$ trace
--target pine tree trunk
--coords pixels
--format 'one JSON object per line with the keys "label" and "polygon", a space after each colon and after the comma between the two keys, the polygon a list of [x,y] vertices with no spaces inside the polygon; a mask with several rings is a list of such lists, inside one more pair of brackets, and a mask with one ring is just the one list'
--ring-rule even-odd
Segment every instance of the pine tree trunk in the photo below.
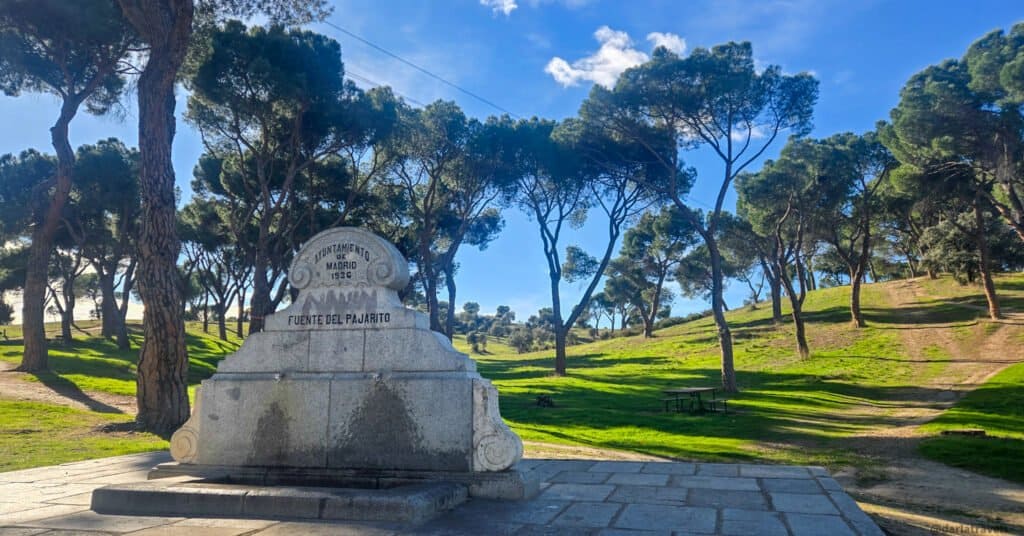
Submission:
{"label": "pine tree trunk", "polygon": [[806,337],[805,328],[805,324],[801,313],[794,309],[793,316],[798,347],[798,352],[801,359],[808,359],[810,355],[809,348]]}
{"label": "pine tree trunk", "polygon": [[244,316],[245,312],[244,305],[247,292],[240,290],[237,299],[237,307],[236,330],[237,338],[242,339],[243,338]]}
{"label": "pine tree trunk", "polygon": [[[439,301],[437,297],[437,287],[435,278],[431,275],[428,275],[422,279],[424,284],[424,291],[427,304],[430,329],[440,333],[445,333],[440,321]],[[453,304],[449,304],[450,309]]]}
{"label": "pine tree trunk", "polygon": [[861,309],[860,304],[861,288],[863,276],[863,271],[855,269],[850,271],[851,285],[851,321],[854,327],[865,327],[866,325]]}
{"label": "pine tree trunk", "polygon": [[985,233],[984,217],[979,203],[976,202],[974,207],[976,240],[979,253],[979,270],[982,278],[984,290],[988,306],[989,317],[994,320],[1001,319],[1001,311],[993,279],[992,277],[990,248]]}
{"label": "pine tree trunk", "polygon": [[721,369],[723,390],[728,393],[738,392],[734,366],[733,343],[730,329],[724,315],[725,306],[724,297],[724,275],[721,256],[715,238],[709,234],[705,237],[705,242],[709,249],[712,272],[712,310],[716,326],[718,330],[718,336],[721,352]]}
{"label": "pine tree trunk", "polygon": [[203,325],[202,329],[205,334],[209,334],[209,293],[206,293],[204,297],[203,312]]}
{"label": "pine tree trunk", "polygon": [[566,364],[567,328],[556,327],[555,338],[556,347],[555,364],[555,376],[565,376],[567,371]]}
{"label": "pine tree trunk", "polygon": [[772,318],[774,324],[781,324],[783,320],[782,318],[781,295],[781,283],[779,279],[773,272],[769,263],[763,257],[760,261],[764,275],[768,282],[770,290],[770,294],[772,305]]}
{"label": "pine tree trunk", "polygon": [[72,171],[74,163],[74,154],[68,138],[68,127],[77,110],[78,103],[66,100],[62,105],[60,117],[51,129],[51,138],[57,157],[56,184],[41,221],[33,231],[26,269],[26,277],[23,293],[22,327],[24,343],[23,358],[17,370],[25,372],[35,372],[48,370],[48,355],[45,334],[45,299],[47,288],[48,267],[53,247],[53,240],[59,225],[61,216],[72,187]]}
{"label": "pine tree trunk", "polygon": [[264,315],[267,314],[271,300],[271,289],[267,277],[267,267],[262,255],[257,254],[254,264],[253,290],[250,302],[250,312],[249,335],[263,330],[264,323]]}
{"label": "pine tree trunk", "polygon": [[123,319],[119,326],[117,335],[116,342],[118,349],[122,350],[127,351],[131,349],[131,345],[126,322],[125,323]]}
{"label": "pine tree trunk", "polygon": [[117,322],[117,345],[120,350],[129,351],[131,347],[127,325],[127,316],[131,293],[132,288],[134,287],[137,264],[137,260],[133,258],[130,262],[122,282],[122,297],[118,311]]}
{"label": "pine tree trunk", "polygon": [[770,289],[772,304],[772,316],[774,324],[781,324],[783,321],[782,315],[781,288],[781,283],[776,279],[770,279]]}
{"label": "pine tree trunk", "polygon": [[[803,359],[807,359],[810,355],[809,348],[806,337],[804,320],[802,316],[802,301],[800,297],[803,293],[798,294],[790,281],[784,267],[780,267],[781,280],[786,281],[786,292],[789,297],[791,308],[791,317],[794,323],[799,356]],[[797,279],[802,277],[798,274]]]}
{"label": "pine tree trunk", "polygon": [[120,305],[117,315],[118,322],[117,327],[117,335],[116,342],[119,349],[126,351],[130,350],[131,348],[127,325],[127,315],[129,302],[128,298],[132,284],[126,279],[123,288],[125,296]]}
{"label": "pine tree trunk", "polygon": [[147,63],[138,81],[140,173],[142,205],[141,227],[138,244],[138,289],[144,305],[144,336],[139,358],[137,380],[138,424],[144,428],[167,437],[189,418],[187,386],[188,359],[183,318],[181,278],[177,268],[180,246],[176,226],[175,186],[171,152],[175,128],[175,104],[174,87],[176,76],[186,53],[191,33],[193,5],[191,0],[119,0],[126,16],[150,47]]}
{"label": "pine tree trunk", "polygon": [[227,340],[226,317],[227,301],[217,304],[218,318],[217,317],[218,328],[218,335],[220,340],[225,341]]}
{"label": "pine tree trunk", "polygon": [[[49,244],[44,245],[42,226],[33,234],[33,238],[23,294],[22,326],[24,342],[23,358],[17,370],[25,372],[40,372],[48,369],[48,361],[47,344],[45,335],[44,314],[46,286],[46,268],[49,258]],[[46,250],[42,251],[43,246]]]}
{"label": "pine tree trunk", "polygon": [[449,306],[447,312],[445,324],[445,334],[449,340],[453,339],[455,319],[456,286],[453,274],[453,269],[450,265],[445,271],[446,284]]}
{"label": "pine tree trunk", "polygon": [[62,343],[66,345],[70,343],[73,339],[72,328],[74,321],[74,315],[75,299],[73,286],[74,284],[74,279],[64,281],[62,291],[64,302],[64,307],[61,313],[61,331]]}
{"label": "pine tree trunk", "polygon": [[115,292],[114,283],[115,275],[113,271],[104,270],[99,274],[99,278],[101,294],[101,312],[102,324],[101,335],[106,338],[112,338],[118,335],[120,319]]}
{"label": "pine tree trunk", "polygon": [[555,357],[555,376],[565,376],[567,371],[566,356],[567,334],[568,328],[564,328],[562,322],[560,295],[558,284],[560,280],[560,274],[549,273],[550,288],[552,295],[552,308],[554,323],[555,345],[556,354]]}

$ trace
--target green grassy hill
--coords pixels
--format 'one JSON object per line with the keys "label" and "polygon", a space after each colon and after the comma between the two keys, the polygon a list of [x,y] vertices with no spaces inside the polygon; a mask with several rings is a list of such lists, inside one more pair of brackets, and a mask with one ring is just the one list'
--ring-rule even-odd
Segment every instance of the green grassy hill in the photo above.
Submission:
{"label": "green grassy hill", "polygon": [[[852,464],[868,476],[875,461],[871,438],[880,429],[912,423],[928,414],[908,414],[907,406],[941,407],[941,402],[957,396],[958,385],[969,383],[976,371],[998,369],[1024,359],[1024,320],[991,322],[984,318],[984,299],[977,287],[962,287],[947,278],[934,281],[921,279],[865,286],[863,306],[869,327],[858,330],[849,324],[847,287],[811,292],[805,304],[812,357],[802,361],[796,354],[791,324],[773,325],[767,305],[728,314],[735,341],[735,359],[741,394],[730,397],[730,414],[693,415],[662,412],[661,389],[677,386],[716,386],[721,382],[716,330],[710,318],[658,331],[654,339],[628,338],[608,340],[570,348],[567,377],[552,376],[552,353],[477,355],[481,373],[494,380],[502,394],[502,414],[525,440],[622,449],[675,458],[730,461],[764,460],[840,467]],[[1024,275],[999,277],[998,284],[1006,312],[1024,311]],[[1002,424],[990,431],[998,435],[1024,432],[1021,419],[994,417],[988,421],[975,419],[973,427],[988,427],[994,420]],[[537,395],[549,395],[555,403],[554,409],[537,406]],[[1007,378],[1011,385],[1003,393],[1024,388],[1019,375]],[[934,427],[911,431],[912,436],[935,434]],[[997,411],[1021,411],[1009,404]],[[998,467],[1000,458],[992,458],[989,465]],[[1017,476],[1004,469],[998,476]],[[1024,454],[1016,444],[1015,455]]]}
{"label": "green grassy hill", "polygon": [[[1019,404],[1002,402],[1021,396],[1024,368],[1009,368],[930,425],[917,426],[938,415],[965,391],[979,385],[993,373],[1024,359],[1024,322],[1015,312],[1024,312],[1024,275],[1000,277],[997,282],[1009,319],[997,323],[984,319],[984,299],[977,287],[961,287],[950,279],[901,281],[865,286],[863,299],[868,328],[856,329],[849,324],[847,287],[811,292],[806,303],[811,359],[798,359],[789,322],[774,326],[767,305],[730,312],[740,393],[730,397],[729,412],[698,415],[662,411],[662,389],[679,386],[717,386],[720,382],[717,334],[710,318],[658,331],[653,339],[634,337],[605,340],[569,348],[568,376],[554,377],[552,351],[519,354],[496,341],[489,341],[486,354],[474,355],[481,373],[499,387],[503,416],[525,440],[626,450],[682,459],[785,462],[855,468],[868,479],[884,446],[879,431],[896,427],[913,436],[935,436],[942,427],[981,427],[1008,440],[978,440],[996,456],[1020,457],[1023,428]],[[129,414],[62,408],[41,401],[12,401],[0,389],[0,470],[167,446],[159,438],[109,425],[131,420]],[[83,340],[51,352],[54,373],[17,378],[99,395],[133,395],[136,351],[118,352],[112,343],[83,335]],[[190,324],[191,381],[195,383],[212,373],[218,359],[235,348],[238,341],[221,342]],[[924,454],[964,466],[964,448],[947,442],[944,449],[927,447],[945,439],[924,441]],[[18,362],[20,342],[0,343],[0,361]],[[62,458],[61,440],[72,448],[94,440],[95,448],[78,448]],[[549,395],[555,407],[540,407],[535,403],[539,395]],[[45,436],[50,446],[39,453],[34,446]],[[1019,478],[1002,466],[997,475]],[[457,348],[468,350],[464,340],[455,340]]]}

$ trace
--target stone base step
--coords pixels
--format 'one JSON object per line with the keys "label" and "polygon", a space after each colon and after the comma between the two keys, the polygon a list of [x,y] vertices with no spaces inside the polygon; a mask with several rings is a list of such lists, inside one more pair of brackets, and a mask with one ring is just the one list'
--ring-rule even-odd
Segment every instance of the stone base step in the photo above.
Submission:
{"label": "stone base step", "polygon": [[99,514],[277,519],[307,519],[397,522],[419,524],[463,503],[468,497],[466,486],[447,482],[422,483],[385,489],[372,489],[222,484],[178,478],[134,484],[113,485],[93,490],[91,509]]}
{"label": "stone base step", "polygon": [[238,466],[191,464],[173,462],[158,465],[149,474],[149,479],[188,476],[215,482],[261,486],[317,486],[333,488],[351,488],[384,489],[423,483],[444,482],[461,485],[467,488],[470,497],[501,500],[528,500],[539,494],[540,474],[513,469],[496,472],[463,472],[332,468],[253,466]]}

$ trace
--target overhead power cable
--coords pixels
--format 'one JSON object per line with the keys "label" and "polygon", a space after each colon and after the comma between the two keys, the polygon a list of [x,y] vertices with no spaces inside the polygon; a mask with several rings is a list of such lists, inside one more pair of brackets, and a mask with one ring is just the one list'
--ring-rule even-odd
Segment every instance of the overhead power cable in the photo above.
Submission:
{"label": "overhead power cable", "polygon": [[[375,87],[381,87],[384,85],[363,75],[351,70],[351,68],[346,68],[346,75],[351,78],[358,80]],[[425,107],[426,105],[420,101],[398,92],[392,88],[393,92],[403,98],[403,99],[421,107]]]}
{"label": "overhead power cable", "polygon": [[372,48],[415,69],[428,76],[465,94],[489,106],[518,119],[520,116],[495,103],[436,74],[366,39],[326,19],[323,23]]}

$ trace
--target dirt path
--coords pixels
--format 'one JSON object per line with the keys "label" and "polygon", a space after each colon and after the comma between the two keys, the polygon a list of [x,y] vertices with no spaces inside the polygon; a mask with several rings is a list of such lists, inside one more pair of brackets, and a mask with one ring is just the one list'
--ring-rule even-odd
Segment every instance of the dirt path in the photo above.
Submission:
{"label": "dirt path", "polygon": [[31,374],[13,371],[16,365],[0,361],[0,398],[14,400],[38,402],[106,413],[115,413],[136,414],[136,401],[134,397],[122,396],[99,392],[84,392],[69,382],[52,383],[48,385],[42,381],[30,381]]}
{"label": "dirt path", "polygon": [[672,461],[667,458],[633,452],[582,446],[566,445],[529,441],[524,441],[525,456],[535,458],[562,459],[587,459],[633,461]]}
{"label": "dirt path", "polygon": [[[922,439],[917,427],[935,418],[960,398],[1009,365],[1024,360],[1024,348],[1011,338],[1020,332],[1012,323],[995,324],[985,321],[965,323],[927,323],[926,312],[912,310],[925,296],[918,282],[911,280],[891,283],[885,287],[893,306],[907,308],[906,322],[892,326],[899,331],[903,345],[914,364],[916,377],[921,379],[919,388],[902,397],[895,407],[864,409],[877,415],[882,413],[897,425],[876,428],[852,439],[858,451],[874,456],[880,463],[881,479],[858,475],[853,469],[836,477],[888,529],[897,534],[940,533],[964,533],[964,525],[990,529],[1009,529],[1011,533],[1024,532],[1024,486],[958,469],[924,459],[917,452],[917,443]],[[940,374],[929,374],[927,352],[935,347],[950,358]],[[953,327],[970,330],[970,336],[958,337]]]}

